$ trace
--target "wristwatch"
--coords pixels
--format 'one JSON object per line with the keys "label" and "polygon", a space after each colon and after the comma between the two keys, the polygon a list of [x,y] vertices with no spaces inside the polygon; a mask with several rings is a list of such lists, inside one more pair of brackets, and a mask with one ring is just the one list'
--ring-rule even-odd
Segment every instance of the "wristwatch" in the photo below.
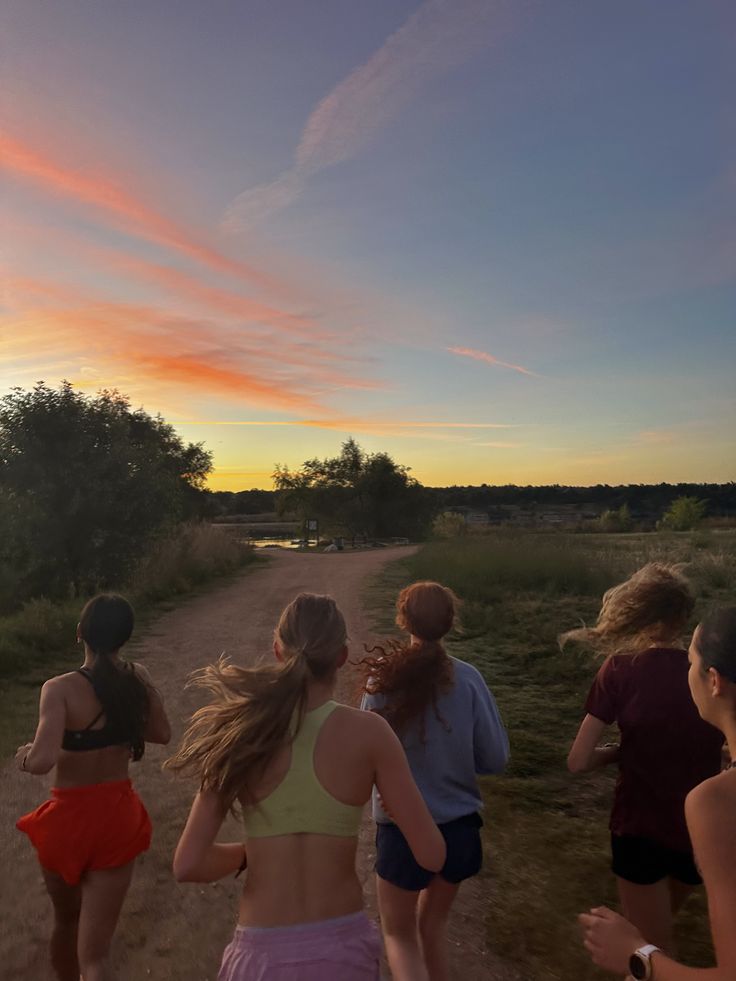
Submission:
{"label": "wristwatch", "polygon": [[629,972],[636,981],[647,981],[652,978],[653,968],[651,961],[652,954],[661,950],[657,946],[649,944],[637,949],[631,956],[629,960]]}

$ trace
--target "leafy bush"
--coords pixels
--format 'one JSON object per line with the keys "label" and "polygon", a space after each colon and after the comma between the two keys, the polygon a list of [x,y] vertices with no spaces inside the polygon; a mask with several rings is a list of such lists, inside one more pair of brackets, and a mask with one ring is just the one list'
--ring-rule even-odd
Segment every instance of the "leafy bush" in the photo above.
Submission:
{"label": "leafy bush", "polygon": [[662,529],[676,531],[687,531],[698,527],[705,514],[707,506],[706,502],[694,497],[682,496],[675,499],[669,509],[663,516],[660,523]]}
{"label": "leafy bush", "polygon": [[432,526],[433,535],[437,538],[442,539],[450,539],[460,537],[465,535],[467,531],[467,526],[462,515],[458,513],[449,511],[439,514],[434,520]]}
{"label": "leafy bush", "polygon": [[185,592],[208,579],[227,574],[257,558],[252,549],[239,543],[222,529],[209,524],[189,524],[181,527],[158,544],[156,548],[139,564],[132,581],[133,594],[145,600],[157,600],[173,594]]}

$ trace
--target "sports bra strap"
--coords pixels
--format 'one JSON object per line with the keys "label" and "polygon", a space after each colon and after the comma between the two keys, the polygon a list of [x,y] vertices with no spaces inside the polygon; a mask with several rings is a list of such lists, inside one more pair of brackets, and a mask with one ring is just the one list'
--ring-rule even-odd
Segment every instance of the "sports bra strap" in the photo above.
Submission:
{"label": "sports bra strap", "polygon": [[[96,696],[101,703],[102,699],[100,697],[96,683],[91,671],[87,668],[84,667],[77,669],[77,673],[81,674],[91,685]],[[85,732],[91,730],[105,714],[104,707],[87,726],[83,730],[79,730]]]}

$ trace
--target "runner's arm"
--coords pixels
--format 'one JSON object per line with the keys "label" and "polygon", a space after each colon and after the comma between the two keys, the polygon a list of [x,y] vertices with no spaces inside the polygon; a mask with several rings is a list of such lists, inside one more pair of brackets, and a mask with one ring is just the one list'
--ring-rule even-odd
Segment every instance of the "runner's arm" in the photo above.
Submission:
{"label": "runner's arm", "polygon": [[[736,819],[733,814],[732,800],[724,796],[722,783],[718,783],[719,778],[713,778],[695,788],[686,799],[686,814],[689,832],[706,888],[711,929],[718,966],[714,968],[691,968],[676,962],[660,951],[652,955],[653,972],[652,981],[731,981],[736,975],[736,878]],[[646,942],[630,923],[610,910],[602,908],[580,917],[586,936],[585,945],[598,965],[621,975],[627,969],[628,956]]]}
{"label": "runner's arm", "polygon": [[16,761],[19,767],[29,773],[40,775],[50,772],[56,764],[61,750],[66,717],[66,706],[64,696],[57,679],[51,679],[42,686],[39,707],[39,720],[33,742],[20,747],[16,754]]}
{"label": "runner's arm", "polygon": [[386,810],[404,835],[418,864],[429,871],[438,872],[443,867],[446,856],[445,842],[424,801],[414,780],[402,745],[388,723],[378,715],[371,713],[373,742],[375,753],[375,783]]}
{"label": "runner's arm", "polygon": [[149,701],[149,715],[144,736],[146,742],[155,743],[164,745],[168,744],[171,738],[171,727],[165,709],[162,697],[156,688],[148,671],[142,664],[135,662],[134,667],[136,675],[143,681],[147,688]]}
{"label": "runner's arm", "polygon": [[216,843],[215,839],[226,815],[219,797],[214,791],[202,791],[195,798],[186,825],[177,845],[173,861],[173,873],[178,882],[214,882],[242,869],[246,860],[245,846],[241,843]]}
{"label": "runner's arm", "polygon": [[474,767],[477,774],[495,774],[503,772],[509,758],[509,744],[508,737],[495,701],[482,676],[478,673],[473,686],[473,739]]}
{"label": "runner's arm", "polygon": [[619,752],[618,745],[597,746],[607,724],[593,715],[587,714],[581,724],[568,756],[567,765],[570,772],[574,774],[588,772],[601,767],[618,762]]}

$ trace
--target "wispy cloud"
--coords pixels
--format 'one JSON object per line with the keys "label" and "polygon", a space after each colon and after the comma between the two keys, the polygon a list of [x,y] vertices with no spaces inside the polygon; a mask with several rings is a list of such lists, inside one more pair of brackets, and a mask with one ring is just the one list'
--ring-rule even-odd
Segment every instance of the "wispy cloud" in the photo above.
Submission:
{"label": "wispy cloud", "polygon": [[231,230],[237,230],[291,204],[301,193],[309,178],[323,170],[353,158],[406,109],[432,80],[451,71],[485,48],[508,28],[512,6],[497,0],[427,0],[369,59],[340,82],[316,107],[307,120],[296,151],[293,166],[273,181],[245,190],[232,202],[224,217],[224,225]]}
{"label": "wispy cloud", "polygon": [[658,445],[669,444],[673,442],[675,438],[675,434],[670,430],[646,430],[638,432],[634,437],[633,442],[640,443],[651,445]]}
{"label": "wispy cloud", "polygon": [[[403,422],[378,418],[350,417],[335,415],[316,418],[295,418],[283,420],[234,420],[188,419],[174,420],[176,426],[194,425],[199,426],[286,427],[309,428],[341,432],[345,434],[379,436],[453,442],[475,442],[462,431],[509,429],[516,428],[514,424],[430,421],[422,422],[407,421]],[[511,446],[516,444],[499,443],[498,446]],[[497,445],[480,443],[475,445]]]}
{"label": "wispy cloud", "polygon": [[113,226],[125,232],[173,250],[216,271],[242,277],[270,290],[283,289],[283,285],[261,271],[247,264],[230,258],[214,248],[198,240],[194,234],[153,209],[131,193],[114,177],[71,169],[58,163],[42,151],[9,134],[0,134],[0,165],[16,177],[33,183],[52,195],[69,198],[77,203],[103,212]]}
{"label": "wispy cloud", "polygon": [[195,420],[189,419],[180,420],[177,424],[200,425],[237,426],[308,426],[333,428],[339,426],[348,428],[352,426],[386,426],[390,425],[397,429],[507,429],[518,428],[515,424],[490,423],[442,422],[390,422],[383,420],[369,420],[353,417],[341,417],[333,419],[250,420],[224,420],[202,419]]}
{"label": "wispy cloud", "polygon": [[232,325],[178,315],[154,306],[111,301],[90,295],[77,288],[16,276],[7,283],[13,311],[0,321],[0,368],[14,373],[30,363],[40,371],[62,359],[73,365],[84,383],[83,367],[94,363],[96,378],[133,379],[136,391],[155,387],[157,401],[162,386],[203,397],[229,398],[233,401],[274,410],[323,415],[327,411],[321,399],[336,390],[377,388],[380,383],[356,374],[357,359],[330,352],[323,358],[323,346],[307,345],[297,338],[280,337],[278,344],[267,344]]}
{"label": "wispy cloud", "polygon": [[447,350],[452,353],[475,360],[480,361],[496,366],[510,369],[528,376],[536,376],[536,373],[522,366],[511,363],[505,362],[486,352],[464,347],[448,347]]}
{"label": "wispy cloud", "polygon": [[504,449],[512,449],[519,448],[524,444],[517,442],[493,441],[485,441],[481,442],[476,442],[474,445],[485,447]]}

